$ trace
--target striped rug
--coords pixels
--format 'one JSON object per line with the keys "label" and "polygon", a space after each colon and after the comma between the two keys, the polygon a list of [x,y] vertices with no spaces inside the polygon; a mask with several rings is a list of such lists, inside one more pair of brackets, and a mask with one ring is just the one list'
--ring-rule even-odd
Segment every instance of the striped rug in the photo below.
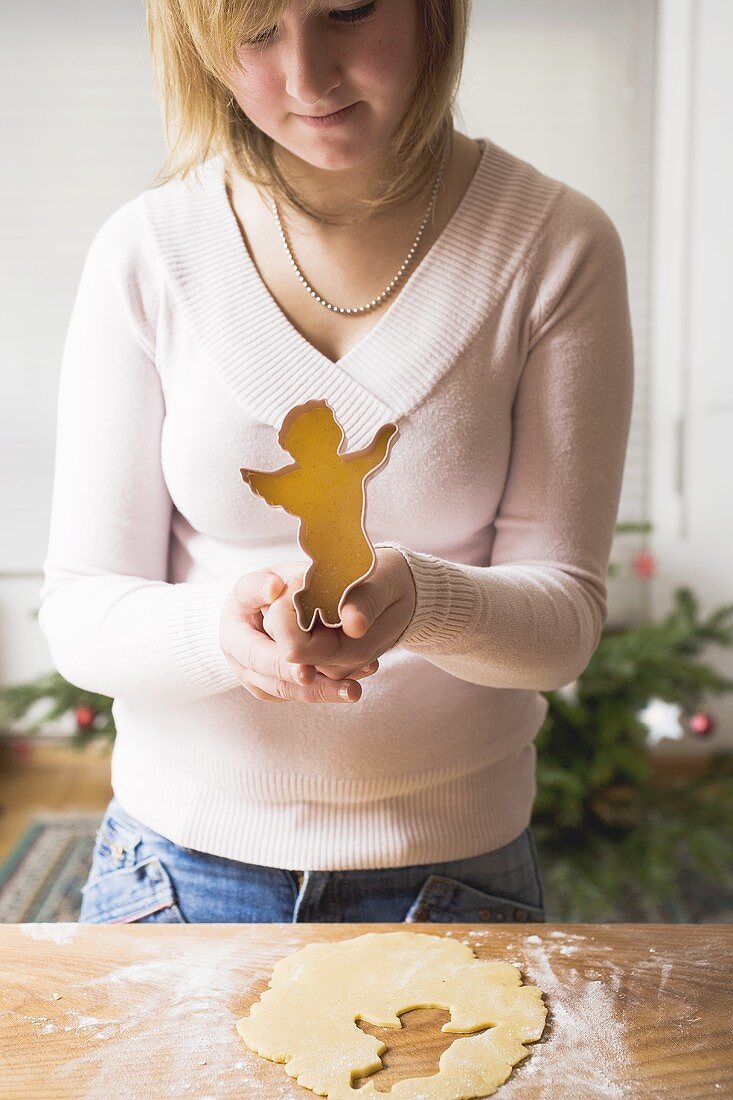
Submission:
{"label": "striped rug", "polygon": [[0,923],[77,921],[81,904],[81,887],[85,883],[91,863],[95,835],[100,823],[100,814],[47,812],[35,815],[30,826],[12,853],[0,869]]}

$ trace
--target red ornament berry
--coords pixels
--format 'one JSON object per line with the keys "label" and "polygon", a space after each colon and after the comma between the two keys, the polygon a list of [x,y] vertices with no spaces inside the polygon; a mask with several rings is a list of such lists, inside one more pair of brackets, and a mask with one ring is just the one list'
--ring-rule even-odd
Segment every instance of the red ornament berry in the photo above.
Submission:
{"label": "red ornament berry", "polygon": [[711,735],[715,728],[715,719],[707,712],[702,711],[694,713],[689,720],[689,726],[692,733],[698,737],[706,737]]}
{"label": "red ornament berry", "polygon": [[657,563],[655,557],[650,552],[642,551],[635,555],[633,562],[633,566],[636,576],[642,579],[649,579],[656,575],[657,569]]}
{"label": "red ornament berry", "polygon": [[92,707],[84,706],[76,708],[75,715],[76,720],[79,728],[84,729],[91,727],[96,717],[96,712]]}

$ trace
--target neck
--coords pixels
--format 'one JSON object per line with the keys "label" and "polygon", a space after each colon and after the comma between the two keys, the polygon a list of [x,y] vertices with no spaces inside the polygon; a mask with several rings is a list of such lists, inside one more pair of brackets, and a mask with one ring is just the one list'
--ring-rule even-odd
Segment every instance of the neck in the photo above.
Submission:
{"label": "neck", "polygon": [[[339,224],[329,229],[348,228],[363,198],[380,196],[388,169],[384,155],[379,150],[355,167],[343,170],[326,170],[315,167],[277,144],[275,155],[282,172],[297,192],[313,209],[327,211],[329,218],[338,219]],[[383,211],[375,211],[368,218],[369,232],[373,232],[375,225],[385,226],[406,216],[411,217],[418,211],[422,211],[430,197],[436,173],[432,173],[416,196],[397,205],[392,204]],[[302,224],[303,228],[315,228],[313,221],[287,203],[279,208],[291,224]],[[447,161],[451,161],[452,143]]]}

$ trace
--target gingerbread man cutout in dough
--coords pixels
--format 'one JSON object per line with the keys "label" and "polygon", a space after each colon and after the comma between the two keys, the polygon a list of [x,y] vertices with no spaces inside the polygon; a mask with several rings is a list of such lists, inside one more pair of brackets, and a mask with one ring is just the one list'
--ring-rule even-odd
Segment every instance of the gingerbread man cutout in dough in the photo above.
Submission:
{"label": "gingerbread man cutout in dough", "polygon": [[340,613],[350,589],[368,577],[376,566],[376,556],[365,529],[366,496],[365,485],[368,478],[387,463],[392,443],[400,432],[395,424],[387,423],[378,430],[371,444],[361,450],[341,454],[340,448],[346,436],[326,399],[309,401],[290,410],[284,419],[278,435],[278,442],[296,461],[276,471],[268,472],[240,468],[242,479],[270,505],[280,507],[300,520],[298,535],[299,544],[312,562],[304,576],[303,586],[292,596],[299,627],[306,632],[313,629],[317,611],[325,626],[337,627],[341,625]]}

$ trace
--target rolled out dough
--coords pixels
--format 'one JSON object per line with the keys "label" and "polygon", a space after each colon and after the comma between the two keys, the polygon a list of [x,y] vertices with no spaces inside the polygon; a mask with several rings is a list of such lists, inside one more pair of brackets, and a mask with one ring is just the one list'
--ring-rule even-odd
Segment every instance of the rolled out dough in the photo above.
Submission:
{"label": "rolled out dough", "polygon": [[270,986],[236,1027],[249,1048],[271,1061],[281,1063],[298,1084],[330,1099],[383,1096],[370,1080],[355,1090],[350,1081],[382,1068],[379,1056],[387,1046],[361,1030],[355,1022],[359,1018],[379,1027],[402,1027],[399,1015],[414,1008],[436,1007],[448,1010],[452,1018],[440,1029],[445,1033],[483,1032],[456,1039],[441,1055],[437,1075],[396,1081],[387,1095],[398,1100],[463,1100],[490,1095],[508,1078],[513,1066],[530,1053],[523,1044],[536,1041],[542,1036],[547,1013],[539,987],[522,985],[520,971],[509,963],[477,959],[470,946],[449,937],[408,932],[370,933],[342,941],[312,943],[275,963]]}

